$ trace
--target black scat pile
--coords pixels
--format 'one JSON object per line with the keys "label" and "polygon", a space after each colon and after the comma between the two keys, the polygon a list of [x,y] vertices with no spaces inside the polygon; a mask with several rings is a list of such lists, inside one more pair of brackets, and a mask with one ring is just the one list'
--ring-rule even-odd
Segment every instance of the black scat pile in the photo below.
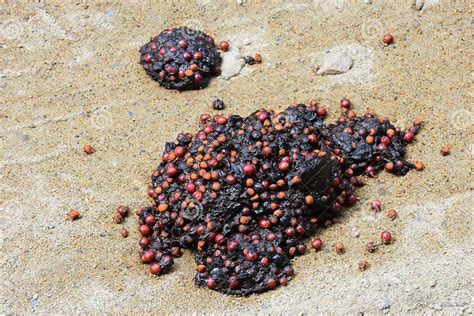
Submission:
{"label": "black scat pile", "polygon": [[[377,118],[370,113],[363,116],[343,115],[336,124],[324,125],[317,107],[297,104],[280,113],[261,109],[245,118],[235,115],[228,118],[217,115],[194,135],[179,134],[176,142],[166,144],[162,162],[153,174],[149,194],[153,200],[150,206],[139,210],[141,238],[139,242],[143,261],[152,265],[158,263],[161,269],[151,271],[157,274],[169,271],[173,261],[172,257],[178,257],[182,248],[193,250],[197,266],[195,283],[227,294],[244,295],[266,291],[288,283],[294,275],[290,259],[305,253],[304,239],[310,236],[319,228],[331,225],[338,216],[342,206],[357,203],[355,189],[363,183],[358,177],[364,174],[374,175],[391,164],[390,172],[399,175],[407,173],[413,166],[403,158],[407,143],[404,139],[405,133],[416,134],[420,125],[413,125],[407,133],[392,125],[387,119]],[[365,139],[370,135],[374,141],[370,145]],[[390,135],[389,141],[383,136]]]}
{"label": "black scat pile", "polygon": [[[151,39],[150,42],[141,47],[140,54],[141,52],[140,61],[144,68],[151,77],[159,82],[160,85],[168,89],[187,90],[201,89],[207,86],[212,76],[220,74],[221,57],[215,46],[213,38],[202,32],[185,27],[163,30],[159,35]],[[201,54],[200,58],[196,58],[197,51]]]}

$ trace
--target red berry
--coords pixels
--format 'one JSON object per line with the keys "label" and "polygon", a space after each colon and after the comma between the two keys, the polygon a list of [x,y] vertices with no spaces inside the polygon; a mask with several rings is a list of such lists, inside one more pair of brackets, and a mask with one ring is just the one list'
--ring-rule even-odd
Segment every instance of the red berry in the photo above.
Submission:
{"label": "red berry", "polygon": [[242,171],[245,175],[249,176],[253,176],[255,174],[256,170],[254,166],[250,164],[243,164],[242,167]]}
{"label": "red berry", "polygon": [[210,118],[210,115],[205,113],[204,113],[200,115],[200,120],[202,124],[203,124],[207,123]]}
{"label": "red berry", "polygon": [[201,83],[203,78],[202,75],[198,74],[200,73],[195,73],[194,78],[194,82],[198,84],[200,84]]}
{"label": "red berry", "polygon": [[153,263],[151,264],[149,269],[151,273],[156,275],[160,274],[161,270],[161,266],[157,263]]}
{"label": "red berry", "polygon": [[413,141],[414,137],[414,134],[413,133],[408,131],[409,132],[406,132],[403,138],[405,141],[409,143]]}
{"label": "red berry", "polygon": [[93,151],[94,151],[92,146],[88,144],[84,146],[83,149],[86,154],[88,154],[88,155],[93,153]]}
{"label": "red berry", "polygon": [[209,277],[206,282],[207,285],[209,289],[212,289],[215,285],[215,280],[210,277]]}
{"label": "red berry", "polygon": [[188,45],[188,42],[184,39],[183,39],[179,41],[178,44],[180,47],[181,48],[186,49]]}
{"label": "red berry", "polygon": [[262,111],[257,115],[257,119],[261,122],[263,123],[268,117],[268,113],[264,111]]}
{"label": "red berry", "polygon": [[149,239],[148,239],[144,237],[142,237],[139,241],[139,246],[143,248],[147,247],[149,244],[150,243]]}
{"label": "red berry", "polygon": [[184,52],[183,54],[183,58],[188,61],[190,61],[192,59],[192,55],[188,52]]}
{"label": "red berry", "polygon": [[218,46],[220,50],[221,49],[223,51],[227,51],[229,48],[229,42],[227,41],[221,41]]}
{"label": "red berry", "polygon": [[290,167],[290,163],[286,161],[283,161],[279,163],[278,168],[279,171],[284,172],[288,171]]}
{"label": "red berry", "polygon": [[320,116],[325,116],[327,113],[326,109],[322,107],[318,107],[316,110],[317,115]]}
{"label": "red berry", "polygon": [[311,242],[311,247],[317,251],[321,249],[322,247],[322,242],[320,238],[318,237],[314,238]]}
{"label": "red berry", "polygon": [[184,155],[185,151],[186,151],[184,147],[182,146],[177,146],[174,150],[174,154],[179,157],[183,155]]}
{"label": "red berry", "polygon": [[340,106],[344,108],[349,109],[351,105],[351,101],[349,99],[345,98],[340,101]]}
{"label": "red berry", "polygon": [[203,56],[201,52],[197,51],[198,52],[195,52],[193,56],[195,60],[200,60]]}
{"label": "red berry", "polygon": [[271,224],[269,220],[267,219],[260,219],[259,223],[259,227],[263,229],[269,229],[271,226]]}
{"label": "red berry", "polygon": [[256,260],[257,258],[258,260],[258,255],[256,253],[248,252],[246,256],[245,256],[247,260],[251,262]]}
{"label": "red berry", "polygon": [[144,60],[146,63],[150,63],[152,58],[150,54],[145,54],[144,56]]}
{"label": "red berry", "polygon": [[393,44],[394,39],[393,35],[389,34],[386,34],[383,38],[383,42],[387,45],[391,44],[392,42]]}
{"label": "red berry", "polygon": [[267,287],[270,289],[272,289],[276,287],[277,285],[277,284],[276,280],[272,279],[269,279],[267,282]]}
{"label": "red berry", "polygon": [[234,276],[233,276],[229,278],[229,284],[230,286],[236,288],[234,287],[238,287],[239,283],[238,279]]}
{"label": "red berry", "polygon": [[383,243],[387,244],[390,243],[392,238],[391,233],[387,231],[383,231],[382,233],[381,231],[380,237]]}
{"label": "red berry", "polygon": [[387,146],[391,143],[390,138],[387,136],[382,136],[381,140],[380,140],[382,144],[386,145]]}
{"label": "red berry", "polygon": [[139,232],[144,236],[148,236],[151,232],[151,228],[150,230],[149,226],[145,225],[141,225],[139,229]]}
{"label": "red berry", "polygon": [[154,250],[148,250],[143,253],[141,258],[143,263],[149,263],[154,259],[155,255],[153,251]]}
{"label": "red berry", "polygon": [[145,223],[148,225],[154,225],[155,223],[155,217],[151,214],[150,214],[146,216],[145,219]]}
{"label": "red berry", "polygon": [[191,183],[188,183],[186,186],[186,191],[190,193],[193,193],[194,192],[196,188],[195,184]]}
{"label": "red berry", "polygon": [[233,240],[231,240],[227,245],[227,250],[230,252],[234,251],[238,246],[238,242],[237,242]]}
{"label": "red berry", "polygon": [[232,175],[227,175],[226,178],[226,182],[230,185],[232,185],[236,183],[237,182],[236,178]]}
{"label": "red berry", "polygon": [[170,165],[166,168],[166,172],[169,177],[174,177],[178,174],[178,170],[173,166],[175,165]]}
{"label": "red berry", "polygon": [[76,210],[71,210],[68,212],[68,216],[73,220],[74,220],[78,219],[80,215],[78,211]]}
{"label": "red berry", "polygon": [[215,237],[215,242],[220,245],[221,244],[225,241],[225,236],[221,234],[217,234]]}
{"label": "red berry", "polygon": [[223,116],[220,116],[220,115],[216,117],[215,122],[219,125],[223,125],[227,124],[227,118]]}

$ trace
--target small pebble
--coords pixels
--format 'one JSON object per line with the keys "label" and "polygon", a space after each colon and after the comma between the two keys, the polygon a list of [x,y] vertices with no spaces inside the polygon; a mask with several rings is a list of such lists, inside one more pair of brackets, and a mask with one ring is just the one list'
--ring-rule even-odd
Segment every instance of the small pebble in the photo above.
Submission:
{"label": "small pebble", "polygon": [[356,227],[352,227],[351,231],[352,235],[354,238],[358,238],[360,235],[360,234]]}
{"label": "small pebble", "polygon": [[352,67],[354,62],[353,60],[346,51],[327,51],[322,57],[319,63],[316,74],[321,76],[330,75],[336,75],[348,72]]}
{"label": "small pebble", "polygon": [[414,8],[419,11],[423,8],[424,4],[424,0],[415,0],[414,3]]}

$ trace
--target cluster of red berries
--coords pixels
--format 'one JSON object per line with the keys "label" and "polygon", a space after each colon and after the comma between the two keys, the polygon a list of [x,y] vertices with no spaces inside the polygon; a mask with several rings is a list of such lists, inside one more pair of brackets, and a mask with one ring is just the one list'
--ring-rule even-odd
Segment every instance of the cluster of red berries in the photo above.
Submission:
{"label": "cluster of red berries", "polygon": [[[170,89],[184,90],[199,89],[207,86],[211,77],[220,74],[221,57],[215,46],[214,39],[202,32],[185,27],[178,27],[180,28],[166,29],[141,48],[141,56],[140,61],[144,68],[151,77],[159,82],[161,86]],[[229,48],[228,42],[222,42],[218,46],[224,51]]]}
{"label": "cluster of red berries", "polygon": [[[140,221],[139,231],[142,236],[139,242],[141,258],[144,263],[149,263],[152,274],[160,274],[170,270],[175,258],[180,256],[182,248],[192,250],[197,264],[195,283],[228,294],[245,295],[269,290],[288,283],[294,275],[290,259],[306,252],[304,240],[319,228],[334,224],[344,205],[357,203],[356,188],[364,184],[360,178],[363,174],[371,176],[384,169],[395,174],[403,175],[415,166],[403,158],[407,144],[412,141],[420,125],[415,123],[408,131],[403,131],[384,118],[378,118],[369,112],[360,117],[347,108],[336,124],[323,125],[326,110],[313,100],[309,106],[294,104],[281,113],[261,109],[245,118],[239,116],[201,115],[202,127],[196,134],[183,133],[178,135],[176,142],[167,142],[161,164],[152,174],[152,184],[147,192],[152,199],[150,206],[137,210]],[[314,239],[311,244],[314,249],[321,249],[321,239]],[[344,101],[344,108],[351,107]],[[345,251],[342,245],[338,251]]]}

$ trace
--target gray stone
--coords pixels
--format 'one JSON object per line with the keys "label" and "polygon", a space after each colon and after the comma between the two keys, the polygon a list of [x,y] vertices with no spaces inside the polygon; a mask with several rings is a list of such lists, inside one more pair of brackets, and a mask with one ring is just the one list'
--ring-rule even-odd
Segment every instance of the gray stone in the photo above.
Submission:
{"label": "gray stone", "polygon": [[342,51],[332,52],[330,51],[325,53],[321,59],[318,67],[317,74],[322,76],[327,75],[336,75],[345,73],[350,70],[353,64],[353,61],[346,51]]}
{"label": "gray stone", "polygon": [[226,80],[228,80],[238,75],[244,66],[245,65],[241,55],[238,47],[234,45],[230,45],[229,50],[223,54],[223,59],[221,67],[221,77]]}
{"label": "gray stone", "polygon": [[423,8],[424,4],[424,0],[414,0],[414,8],[419,11],[420,10]]}

